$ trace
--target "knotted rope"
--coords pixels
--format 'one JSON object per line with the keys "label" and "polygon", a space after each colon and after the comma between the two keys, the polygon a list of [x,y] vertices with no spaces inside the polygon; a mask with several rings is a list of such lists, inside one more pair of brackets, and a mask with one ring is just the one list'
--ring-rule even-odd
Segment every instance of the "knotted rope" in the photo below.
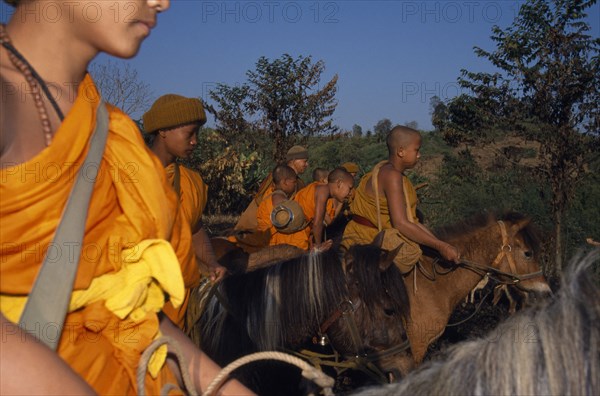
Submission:
{"label": "knotted rope", "polygon": [[312,381],[323,389],[323,394],[327,396],[333,394],[332,388],[335,382],[333,379],[301,359],[285,353],[272,351],[266,352],[259,352],[248,355],[238,359],[225,367],[221,371],[214,379],[203,394],[203,396],[209,396],[215,394],[229,374],[239,367],[252,362],[260,360],[276,360],[295,365],[302,370],[302,376],[307,379]]}

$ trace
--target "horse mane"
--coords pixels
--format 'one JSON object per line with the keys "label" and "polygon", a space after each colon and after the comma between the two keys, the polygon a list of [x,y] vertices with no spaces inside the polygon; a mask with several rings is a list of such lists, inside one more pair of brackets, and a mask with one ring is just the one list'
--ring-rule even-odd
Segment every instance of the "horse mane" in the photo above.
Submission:
{"label": "horse mane", "polygon": [[557,295],[538,306],[522,311],[505,321],[484,338],[463,342],[448,349],[444,359],[429,362],[408,376],[399,383],[379,388],[364,389],[358,394],[373,396],[431,394],[564,394],[590,395],[600,394],[600,317],[600,278],[597,271],[600,254],[600,248],[583,257],[579,255],[573,260]]}
{"label": "horse mane", "polygon": [[[499,221],[504,221],[505,223],[512,224],[528,219],[528,216],[518,212],[510,211],[501,213],[492,211],[483,211],[457,223],[440,227],[434,229],[433,232],[439,239],[446,241],[450,241],[458,239],[462,239],[480,229],[493,225]],[[539,232],[535,226],[529,221],[520,231],[521,236],[523,237],[527,245],[531,247],[536,255],[536,260],[540,250],[540,241]]]}
{"label": "horse mane", "polygon": [[[344,274],[339,257],[334,252],[327,252],[322,254],[310,253],[241,275],[227,277],[218,287],[219,299],[212,299],[208,305],[203,318],[203,343],[209,350],[219,350],[218,346],[219,340],[224,338],[220,333],[228,316],[231,320],[238,321],[238,327],[244,328],[253,344],[260,350],[280,349],[282,346],[304,342],[307,334],[313,334],[329,314],[335,310],[343,300],[348,298]],[[216,305],[224,305],[226,309],[219,309]],[[240,323],[241,318],[246,318],[244,323]],[[231,339],[227,339],[223,342],[231,343]]]}
{"label": "horse mane", "polygon": [[[399,314],[405,323],[409,319],[410,313],[410,307],[408,294],[400,270],[393,264],[388,267],[388,269],[382,272],[379,268],[379,265],[374,265],[374,258],[380,259],[384,252],[381,248],[373,245],[355,245],[350,247],[348,253],[352,258],[352,269],[355,273],[358,280],[357,288],[361,301],[367,301],[373,305],[382,305],[382,301],[390,301],[393,306],[384,308],[390,309]],[[369,313],[376,311],[370,310]]]}

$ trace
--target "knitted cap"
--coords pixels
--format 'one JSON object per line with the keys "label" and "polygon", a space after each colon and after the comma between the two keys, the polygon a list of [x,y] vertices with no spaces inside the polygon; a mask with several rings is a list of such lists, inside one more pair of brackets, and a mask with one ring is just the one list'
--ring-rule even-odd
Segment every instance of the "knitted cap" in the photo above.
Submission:
{"label": "knitted cap", "polygon": [[358,165],[352,162],[347,162],[341,165],[341,167],[345,169],[347,172],[352,173],[357,173],[359,172],[359,168]]}
{"label": "knitted cap", "polygon": [[308,150],[302,146],[297,145],[292,147],[288,150],[288,151],[286,155],[286,161],[291,161],[295,159],[308,159]]}
{"label": "knitted cap", "polygon": [[201,125],[205,123],[207,119],[202,103],[198,98],[189,98],[174,94],[166,94],[157,99],[149,110],[143,116],[143,120],[144,128],[147,133],[153,133],[159,130],[171,128],[197,122]]}

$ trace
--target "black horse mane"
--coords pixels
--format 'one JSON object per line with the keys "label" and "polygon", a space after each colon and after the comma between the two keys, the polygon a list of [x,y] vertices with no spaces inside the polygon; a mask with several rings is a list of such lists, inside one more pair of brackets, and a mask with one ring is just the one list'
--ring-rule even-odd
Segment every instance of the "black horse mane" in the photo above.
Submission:
{"label": "black horse mane", "polygon": [[385,252],[379,248],[373,245],[355,245],[350,247],[349,253],[352,258],[352,269],[355,273],[358,280],[357,286],[359,295],[362,301],[366,301],[373,305],[381,304],[385,301],[389,301],[393,306],[383,308],[390,309],[399,314],[406,324],[410,314],[409,299],[400,270],[392,263],[386,271],[380,271],[378,263],[380,262]]}
{"label": "black horse mane", "polygon": [[[208,304],[201,320],[202,330],[202,348],[214,355],[226,350],[227,358],[212,357],[219,363],[256,350],[268,350],[297,347],[314,335],[322,324],[350,297],[339,253],[331,250],[321,254],[311,253],[244,274],[229,276],[218,286],[216,296]],[[404,319],[408,318],[409,306],[408,297],[399,270],[392,264],[386,272],[379,271],[379,264],[383,251],[374,245],[353,246],[349,251],[359,284],[361,300],[370,307],[385,301],[392,301],[392,306],[387,308],[399,313]],[[245,351],[240,345],[245,342],[254,345]],[[224,334],[226,327],[230,333],[232,327],[237,329],[235,333]],[[229,346],[236,339],[237,349]]]}

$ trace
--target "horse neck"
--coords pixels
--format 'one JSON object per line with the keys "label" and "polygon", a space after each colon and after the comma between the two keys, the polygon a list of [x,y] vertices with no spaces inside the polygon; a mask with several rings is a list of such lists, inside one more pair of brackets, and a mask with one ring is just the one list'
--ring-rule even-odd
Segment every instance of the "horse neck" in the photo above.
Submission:
{"label": "horse neck", "polygon": [[[461,257],[474,262],[485,265],[490,265],[498,254],[501,244],[501,235],[486,226],[476,230],[467,235],[447,240],[451,244],[456,247],[461,253]],[[460,266],[445,275],[436,275],[436,279],[433,286],[436,296],[444,295],[442,298],[451,303],[452,308],[466,297],[471,290],[473,290],[482,279],[483,275],[468,268]],[[429,274],[433,273],[434,259],[424,256],[423,264],[425,269]],[[420,278],[427,279],[423,273],[419,273]]]}

